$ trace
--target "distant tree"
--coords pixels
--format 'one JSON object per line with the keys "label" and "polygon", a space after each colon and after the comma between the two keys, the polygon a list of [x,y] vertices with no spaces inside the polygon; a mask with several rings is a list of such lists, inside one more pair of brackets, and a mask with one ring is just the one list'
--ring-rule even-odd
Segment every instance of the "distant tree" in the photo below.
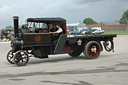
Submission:
{"label": "distant tree", "polygon": [[97,24],[97,22],[91,18],[87,17],[89,18],[85,18],[83,21],[83,23],[85,23],[87,25],[93,24]]}
{"label": "distant tree", "polygon": [[4,30],[13,30],[13,28],[10,24],[9,26],[6,26]]}
{"label": "distant tree", "polygon": [[119,22],[121,24],[128,24],[128,10],[124,12]]}

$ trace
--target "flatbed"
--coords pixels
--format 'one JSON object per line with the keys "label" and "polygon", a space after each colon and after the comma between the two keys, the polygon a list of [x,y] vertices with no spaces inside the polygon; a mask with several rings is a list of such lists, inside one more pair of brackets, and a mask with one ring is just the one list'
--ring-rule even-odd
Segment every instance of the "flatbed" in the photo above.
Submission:
{"label": "flatbed", "polygon": [[117,37],[117,34],[99,34],[97,35],[68,35],[67,38],[68,39],[81,38],[99,38],[112,37]]}

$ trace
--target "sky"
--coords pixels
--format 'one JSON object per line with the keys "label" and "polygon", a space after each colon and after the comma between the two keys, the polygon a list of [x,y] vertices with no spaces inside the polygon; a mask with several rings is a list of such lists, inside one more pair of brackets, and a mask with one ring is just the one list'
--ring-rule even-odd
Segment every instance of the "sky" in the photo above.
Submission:
{"label": "sky", "polygon": [[121,17],[124,11],[128,10],[128,0],[0,0],[0,29],[4,28],[9,25],[13,25],[12,17],[15,16],[20,16],[19,25],[24,24],[26,18],[30,18],[51,17],[61,17],[66,19],[68,24],[71,23],[77,23],[84,20],[85,18],[90,17],[96,21],[98,22],[107,21],[119,20]]}

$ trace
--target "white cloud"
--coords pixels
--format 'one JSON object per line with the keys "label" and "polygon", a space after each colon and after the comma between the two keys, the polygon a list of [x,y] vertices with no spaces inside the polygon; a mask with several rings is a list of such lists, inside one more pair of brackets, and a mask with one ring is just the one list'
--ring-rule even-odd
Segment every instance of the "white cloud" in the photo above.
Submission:
{"label": "white cloud", "polygon": [[0,16],[3,16],[1,18],[3,19],[9,11],[9,7],[6,5],[4,5],[4,6],[0,8]]}
{"label": "white cloud", "polygon": [[1,8],[0,6],[0,29],[2,29],[6,27],[7,25],[11,25],[12,23],[11,24],[12,19],[11,21],[12,18],[11,14],[12,14],[14,6],[12,5],[13,6],[9,6],[5,4],[5,6],[4,4]]}

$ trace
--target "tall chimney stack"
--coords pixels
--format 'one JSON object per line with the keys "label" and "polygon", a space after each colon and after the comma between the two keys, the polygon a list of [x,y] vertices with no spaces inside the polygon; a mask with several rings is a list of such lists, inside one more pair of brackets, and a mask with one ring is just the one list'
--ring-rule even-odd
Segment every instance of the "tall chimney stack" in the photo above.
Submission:
{"label": "tall chimney stack", "polygon": [[19,31],[18,25],[18,21],[19,17],[17,16],[13,16],[14,26],[14,34],[15,38],[18,38],[19,36],[18,29]]}

